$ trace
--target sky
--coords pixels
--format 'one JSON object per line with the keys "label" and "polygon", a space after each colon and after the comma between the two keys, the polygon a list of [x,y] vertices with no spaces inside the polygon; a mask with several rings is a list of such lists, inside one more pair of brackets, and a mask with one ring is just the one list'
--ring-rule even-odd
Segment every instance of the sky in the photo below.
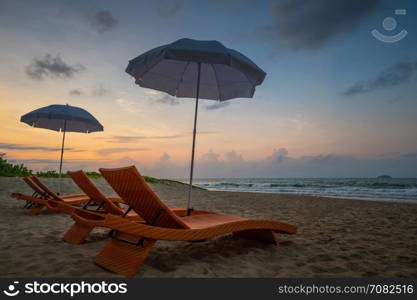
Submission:
{"label": "sky", "polygon": [[[344,1],[316,0],[246,1],[242,0],[220,1],[76,1],[18,1],[0,0],[0,151],[10,161],[25,164],[35,170],[57,170],[62,133],[32,127],[20,122],[20,116],[40,107],[52,104],[68,104],[84,108],[94,115],[104,127],[104,131],[90,134],[67,133],[64,170],[96,170],[100,167],[117,167],[135,164],[145,175],[170,178],[184,178],[188,176],[191,151],[194,100],[177,98],[136,85],[133,78],[125,72],[128,61],[152,48],[186,37],[201,40],[217,40],[247,56],[267,73],[263,84],[258,86],[253,99],[235,99],[220,103],[210,100],[200,100],[197,132],[195,176],[201,178],[232,177],[373,177],[384,174],[400,177],[417,177],[417,34],[417,3],[413,1],[362,0]],[[379,40],[371,34],[374,29],[387,38],[399,36],[399,41],[389,43]],[[395,9],[403,9],[403,13],[396,14]]]}

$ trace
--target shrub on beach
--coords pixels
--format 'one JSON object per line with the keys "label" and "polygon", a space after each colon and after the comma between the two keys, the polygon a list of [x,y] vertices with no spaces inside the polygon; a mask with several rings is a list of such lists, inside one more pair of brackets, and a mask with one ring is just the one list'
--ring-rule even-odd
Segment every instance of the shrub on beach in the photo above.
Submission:
{"label": "shrub on beach", "polygon": [[32,170],[30,170],[22,164],[13,164],[9,163],[3,158],[5,154],[6,153],[1,153],[0,156],[0,176],[13,177],[20,176],[18,177],[28,176],[32,174]]}
{"label": "shrub on beach", "polygon": [[147,176],[143,176],[146,182],[151,183],[158,183],[162,180],[153,177]]}
{"label": "shrub on beach", "polygon": [[93,178],[101,178],[102,176],[100,173],[92,171],[87,171],[86,174],[88,177]]}
{"label": "shrub on beach", "polygon": [[[42,178],[59,178],[59,173],[55,171],[44,171],[35,173],[22,164],[15,164],[9,163],[5,158],[4,160],[5,153],[0,153],[0,176],[7,177],[23,177],[28,176],[35,175]],[[103,176],[99,173],[94,171],[86,171],[86,175],[91,178],[100,178]],[[144,176],[144,179],[149,183],[158,183],[162,180],[152,177],[148,176]],[[65,174],[61,174],[63,178],[69,178],[69,175]]]}
{"label": "shrub on beach", "polygon": [[[58,173],[55,171],[45,171],[47,172],[41,171],[43,172],[36,172],[36,174],[34,174],[38,177],[47,178],[59,178],[59,173]],[[69,177],[67,174],[62,174],[62,178]]]}

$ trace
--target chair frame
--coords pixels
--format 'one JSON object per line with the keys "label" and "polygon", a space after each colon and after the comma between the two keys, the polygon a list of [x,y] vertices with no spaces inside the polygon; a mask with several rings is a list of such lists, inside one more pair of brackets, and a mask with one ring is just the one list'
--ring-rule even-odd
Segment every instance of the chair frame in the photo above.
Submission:
{"label": "chair frame", "polygon": [[[92,213],[86,208],[90,202],[95,202],[98,206],[94,213],[94,217],[97,217],[97,213],[102,215],[111,213],[115,215],[118,215],[124,218],[138,222],[143,222],[144,220],[137,214],[128,215],[132,209],[130,206],[124,211],[120,208],[114,206],[113,200],[118,199],[119,203],[123,202],[119,198],[114,198],[108,197],[100,191],[96,185],[90,180],[82,170],[74,171],[68,172],[68,174],[72,179],[76,185],[90,197],[90,201],[81,209],[77,208],[71,208],[64,204],[60,203],[57,204],[57,210],[61,211],[65,211],[70,214],[77,212],[78,214],[85,215],[86,211]],[[96,226],[91,226],[82,222],[78,222],[74,219],[75,221],[64,235],[63,239],[67,242],[73,244],[80,244],[84,242],[86,238]],[[172,207],[171,205],[170,209],[178,214],[185,214],[186,209],[177,207]]]}
{"label": "chair frame", "polygon": [[[175,241],[198,241],[231,233],[242,238],[253,239],[278,246],[278,241],[274,233],[289,234],[294,234],[298,231],[295,226],[280,222],[268,220],[252,220],[204,211],[194,211],[191,216],[172,214],[147,184],[134,166],[124,168],[112,169],[99,169],[102,175],[119,195],[144,221],[138,222],[120,216],[109,214],[98,216],[86,212],[74,211],[72,217],[79,226],[92,227],[103,227],[111,229],[108,242],[95,258],[94,262],[104,268],[127,277],[133,277],[139,270],[151,250],[158,240]],[[215,225],[203,226],[193,228],[187,225],[192,220],[199,222],[216,218],[222,220]],[[139,207],[153,207],[153,215]],[[137,187],[133,187],[136,181]]]}
{"label": "chair frame", "polygon": [[56,207],[55,202],[60,202],[65,203],[72,206],[77,205],[83,204],[90,199],[84,194],[78,194],[66,195],[60,196],[56,194],[45,185],[38,177],[34,176],[23,177],[23,181],[34,191],[31,195],[20,193],[12,193],[10,197],[21,200],[26,201],[26,203],[23,208],[30,209],[27,215],[32,216],[40,214],[42,210],[46,208],[51,211],[57,212],[55,208]]}

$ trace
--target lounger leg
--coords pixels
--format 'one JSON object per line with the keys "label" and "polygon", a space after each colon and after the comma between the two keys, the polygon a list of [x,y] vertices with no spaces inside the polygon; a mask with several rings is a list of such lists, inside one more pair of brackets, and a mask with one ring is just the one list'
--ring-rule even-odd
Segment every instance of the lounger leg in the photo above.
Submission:
{"label": "lounger leg", "polygon": [[248,230],[244,231],[234,232],[233,234],[240,237],[257,240],[267,243],[273,244],[278,246],[278,241],[273,231],[269,230]]}
{"label": "lounger leg", "polygon": [[26,213],[26,215],[31,216],[38,215],[42,210],[45,206],[43,205],[36,205],[32,207],[29,212]]}
{"label": "lounger leg", "polygon": [[[107,243],[101,251],[95,258],[94,262],[104,268],[121,275],[128,277],[133,277],[139,270],[152,248],[155,244],[157,240],[145,240],[143,246],[134,245],[110,238]],[[129,240],[134,241],[138,241],[141,237],[134,237],[130,236]],[[125,234],[122,239],[127,239]],[[121,235],[117,233],[117,237],[121,237]]]}
{"label": "lounger leg", "polygon": [[88,226],[75,222],[71,227],[65,234],[63,238],[63,240],[71,244],[80,244],[84,242],[86,237],[88,236],[94,227]]}

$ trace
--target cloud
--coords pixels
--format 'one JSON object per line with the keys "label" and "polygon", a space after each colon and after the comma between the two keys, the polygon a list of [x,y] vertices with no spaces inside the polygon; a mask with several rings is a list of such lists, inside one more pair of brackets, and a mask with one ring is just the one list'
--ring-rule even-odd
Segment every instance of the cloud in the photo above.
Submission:
{"label": "cloud", "polygon": [[[50,147],[36,146],[28,145],[16,144],[4,143],[0,143],[0,149],[15,150],[27,150],[34,151],[32,150],[39,151],[46,151],[48,152],[61,151],[61,148]],[[76,149],[72,148],[64,148],[65,151],[78,152],[84,152],[85,150]]]}
{"label": "cloud", "polygon": [[218,134],[222,132],[218,131],[198,131],[197,134],[199,135],[206,134],[210,134],[208,135],[213,134]]}
{"label": "cloud", "polygon": [[100,84],[94,88],[92,92],[93,95],[96,96],[100,97],[110,94],[110,90],[105,88],[104,87],[102,84]]}
{"label": "cloud", "polygon": [[159,103],[173,105],[177,105],[181,102],[177,98],[162,92],[151,90],[147,90],[146,93],[148,96],[148,100],[152,103]]}
{"label": "cloud", "polygon": [[205,106],[206,111],[207,110],[215,110],[223,108],[229,105],[231,103],[229,102],[220,102],[212,104]]}
{"label": "cloud", "polygon": [[[79,170],[81,169],[87,171],[93,170],[96,171],[101,167],[106,166],[114,166],[110,164],[115,160],[109,159],[94,159],[94,162],[90,159],[65,159],[63,166],[63,173],[69,170]],[[59,160],[55,159],[23,159],[9,158],[8,162],[15,164],[20,164],[22,163],[30,169],[37,171],[46,171],[53,170],[57,171],[59,162]]]}
{"label": "cloud", "polygon": [[322,47],[335,38],[342,36],[355,31],[359,24],[363,20],[382,5],[383,0],[359,0],[341,1],[317,0],[313,1],[307,0],[285,0],[274,2],[271,8],[271,12],[275,20],[274,24],[259,28],[260,34],[269,40],[275,40],[283,42],[292,49],[316,49]]}
{"label": "cloud", "polygon": [[390,103],[396,103],[404,100],[404,96],[397,96],[392,98],[387,102]]}
{"label": "cloud", "polygon": [[[14,159],[12,158],[7,160],[11,163],[15,163],[34,164],[50,164],[55,165],[59,163],[59,159]],[[64,159],[64,165],[65,165],[73,163],[88,162],[86,163],[91,162],[91,159]],[[102,162],[111,161],[106,159],[104,160],[95,160],[95,162]]]}
{"label": "cloud", "polygon": [[33,58],[31,64],[26,67],[26,74],[30,77],[35,80],[42,80],[46,77],[55,78],[71,78],[76,74],[86,69],[82,64],[70,65],[62,60],[59,54],[54,57],[50,54],[45,54],[45,57],[37,57]]}
{"label": "cloud", "polygon": [[279,149],[274,149],[272,155],[267,158],[267,161],[270,161],[274,163],[281,163],[288,159],[288,150],[285,148],[281,148]]}
{"label": "cloud", "polygon": [[184,1],[182,0],[173,0],[169,1],[161,0],[152,0],[152,5],[154,9],[159,16],[163,18],[175,16],[184,6]]}
{"label": "cloud", "polygon": [[99,10],[93,17],[92,22],[91,20],[91,25],[97,32],[102,33],[113,29],[117,26],[119,22],[112,14],[109,10]]}
{"label": "cloud", "polygon": [[73,89],[69,91],[69,95],[72,96],[79,96],[83,95],[83,91],[80,89]]}
{"label": "cloud", "polygon": [[396,86],[409,81],[416,71],[417,69],[417,60],[402,60],[390,66],[381,72],[374,78],[369,79],[365,81],[359,81],[354,84],[350,87],[345,90],[342,94],[346,96],[353,96],[353,95],[371,92],[375,90]]}
{"label": "cloud", "polygon": [[114,101],[119,105],[119,106],[121,109],[129,113],[134,114],[135,114],[141,111],[140,110],[137,102],[127,99],[121,98],[119,98]]}
{"label": "cloud", "polygon": [[[293,157],[289,156],[289,151],[285,148],[273,149],[271,154],[260,160],[254,161],[247,160],[241,155],[235,151],[227,152],[223,155],[211,150],[197,158],[195,164],[195,178],[277,178],[282,177],[286,178],[307,177],[311,178],[326,177],[375,177],[382,174],[388,174],[395,177],[417,177],[417,154],[413,153],[409,155],[397,155],[393,157],[383,158],[366,159],[349,156],[330,154],[323,154],[311,156]],[[164,164],[159,163],[145,168],[146,174],[158,177],[187,178],[189,169],[189,163],[179,164],[175,164],[171,162]]]}
{"label": "cloud", "polygon": [[104,156],[107,155],[117,153],[135,152],[138,151],[146,151],[151,149],[145,148],[124,148],[120,147],[122,148],[105,148],[95,151],[99,154]]}
{"label": "cloud", "polygon": [[[102,84],[100,84],[91,89],[91,95],[99,97],[102,97],[111,93],[109,89],[105,88]],[[83,90],[78,88],[77,88],[70,90],[69,93],[70,96],[80,96],[85,94]]]}
{"label": "cloud", "polygon": [[242,155],[237,153],[235,150],[231,150],[233,151],[227,152],[225,154],[225,160],[229,162],[235,162],[233,163],[239,162],[243,162],[244,160]]}
{"label": "cloud", "polygon": [[417,158],[417,153],[405,153],[407,154],[403,154],[402,157],[407,158]]}
{"label": "cloud", "polygon": [[164,152],[162,156],[160,158],[160,163],[163,163],[164,164],[169,162],[171,158],[171,157],[168,153]]}
{"label": "cloud", "polygon": [[[152,139],[156,140],[173,139],[182,138],[191,136],[192,132],[185,134],[160,135],[136,136],[113,136],[109,138],[101,137],[94,137],[97,139],[104,139],[112,143],[135,143],[140,140],[147,140]],[[217,134],[219,133],[215,131],[200,131],[199,130],[198,135]]]}
{"label": "cloud", "polygon": [[[415,178],[417,174],[417,153],[399,154],[394,154],[384,157],[377,157],[369,159],[333,154],[324,154],[309,156],[295,157],[291,156],[286,148],[277,148],[264,158],[256,161],[247,160],[240,154],[233,150],[222,154],[211,150],[197,157],[195,163],[194,178],[296,178],[302,177],[306,178],[341,177],[375,177],[382,174],[388,174],[394,177],[402,177]],[[127,157],[112,159],[72,159],[65,160],[65,170],[72,169],[96,170],[100,167],[117,167],[131,165],[136,165],[143,174],[163,178],[187,178],[189,174],[189,160],[182,163],[177,163],[171,159],[169,153],[162,153],[160,159],[153,164]],[[25,159],[13,161],[17,163],[24,163],[35,170],[44,169],[56,169],[57,160],[39,159]]]}
{"label": "cloud", "polygon": [[202,162],[218,162],[220,157],[220,154],[216,153],[212,150],[210,150],[210,151],[206,153],[201,155],[200,160]]}
{"label": "cloud", "polygon": [[163,95],[160,97],[155,99],[154,102],[159,103],[167,104],[172,105],[177,105],[179,104],[179,100],[175,97],[168,95]]}
{"label": "cloud", "polygon": [[155,136],[114,136],[110,138],[109,137],[109,142],[116,143],[134,143],[140,140],[151,139],[173,139],[185,137],[186,135],[177,134],[175,135]]}

